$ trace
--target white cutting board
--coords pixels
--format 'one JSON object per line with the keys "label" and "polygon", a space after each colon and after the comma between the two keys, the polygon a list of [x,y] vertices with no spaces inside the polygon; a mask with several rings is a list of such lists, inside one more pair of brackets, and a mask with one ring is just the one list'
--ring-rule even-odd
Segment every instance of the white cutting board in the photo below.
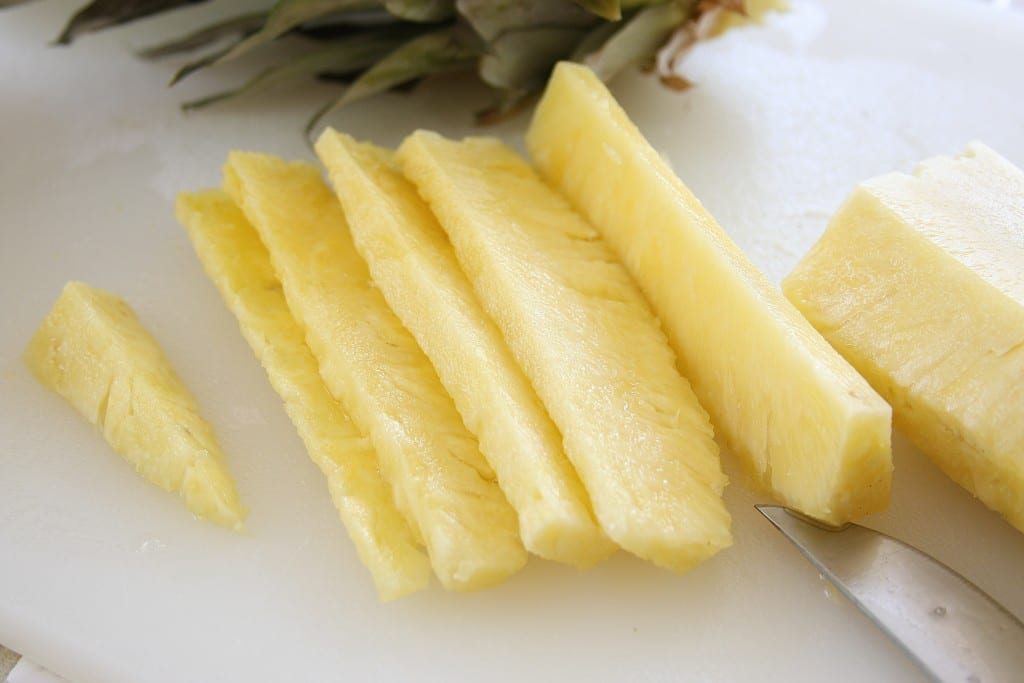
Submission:
{"label": "white cutting board", "polygon": [[[172,196],[179,190],[215,184],[227,149],[241,147],[309,158],[300,133],[304,118],[330,92],[323,86],[302,87],[274,97],[182,116],[176,102],[236,81],[247,70],[234,66],[169,91],[162,86],[175,66],[133,60],[130,50],[222,8],[205,6],[82,41],[69,50],[45,47],[74,3],[46,0],[0,14],[0,619],[0,641],[75,682],[405,680],[853,681],[919,679],[908,659],[853,608],[834,597],[812,568],[757,514],[732,461],[726,499],[735,520],[735,546],[681,578],[621,554],[586,574],[537,560],[501,587],[472,595],[448,594],[437,588],[390,605],[379,604],[330,503],[323,479],[307,458],[267,382],[172,217]],[[1024,165],[1024,16],[962,0],[807,4],[798,0],[792,13],[759,30],[737,31],[695,50],[684,70],[700,86],[682,95],[662,91],[649,77],[625,76],[613,88],[628,112],[756,263],[777,281],[822,231],[828,216],[856,181],[980,139]],[[176,499],[143,482],[63,401],[34,382],[19,362],[19,352],[67,279],[79,278],[124,295],[155,334],[217,428],[251,515],[246,537],[193,520]],[[916,544],[961,571],[1019,615],[1024,615],[1024,537],[950,482],[897,435],[895,489],[891,509],[866,522]],[[333,124],[388,145],[419,125],[459,136],[472,130],[466,111],[485,102],[481,93],[464,85],[432,85],[413,97],[392,96],[343,112]],[[520,120],[494,130],[516,142],[525,123]]]}

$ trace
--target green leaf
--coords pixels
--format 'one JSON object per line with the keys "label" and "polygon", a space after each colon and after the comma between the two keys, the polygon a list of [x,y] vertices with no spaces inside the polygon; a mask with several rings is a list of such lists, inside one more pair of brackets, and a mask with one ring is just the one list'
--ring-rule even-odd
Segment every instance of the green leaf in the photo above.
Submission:
{"label": "green leaf", "polygon": [[217,22],[206,26],[180,37],[142,49],[136,54],[145,59],[156,59],[183,52],[194,50],[230,36],[247,36],[261,29],[269,13],[264,11],[241,15]]}
{"label": "green leaf", "polygon": [[571,0],[456,0],[456,7],[459,13],[486,43],[494,45],[506,34],[545,27],[569,27],[586,28],[597,24],[600,20]]}
{"label": "green leaf", "polygon": [[223,62],[234,59],[251,50],[280,36],[303,23],[327,15],[342,12],[360,11],[373,8],[379,4],[376,0],[279,0],[272,9],[263,27],[258,31],[237,44],[218,58],[217,62]]}
{"label": "green leaf", "polygon": [[482,80],[500,90],[503,102],[514,101],[543,85],[551,69],[556,62],[571,55],[573,48],[601,20],[570,0],[522,0],[496,3],[491,0],[457,0],[457,9],[486,44],[487,52],[480,60],[478,72]]}
{"label": "green leaf", "polygon": [[478,51],[468,47],[457,38],[454,28],[450,27],[444,29],[426,33],[406,42],[385,56],[353,82],[338,99],[329,103],[313,116],[306,128],[307,138],[323,118],[334,111],[357,101],[433,74],[469,67],[478,56]]}
{"label": "green leaf", "polygon": [[571,61],[582,62],[588,55],[599,50],[613,34],[620,30],[621,26],[616,23],[604,22],[589,31],[576,45],[570,59]]}
{"label": "green leaf", "polygon": [[671,2],[665,4],[653,5],[639,11],[630,19],[603,44],[600,49],[587,56],[584,61],[603,81],[608,81],[627,67],[652,59],[676,29],[690,18],[692,2]]}
{"label": "green leaf", "polygon": [[422,22],[437,22],[446,20],[454,15],[454,0],[384,0],[384,5],[387,11],[393,15],[409,21]]}
{"label": "green leaf", "polygon": [[244,38],[239,38],[236,42],[223,48],[208,53],[200,57],[185,64],[175,72],[167,86],[173,86],[196,71],[216,63]]}
{"label": "green leaf", "polygon": [[408,37],[407,33],[383,30],[378,32],[355,35],[327,47],[313,51],[283,64],[266,69],[236,89],[223,92],[182,104],[184,110],[193,110],[258,92],[279,83],[300,78],[317,76],[321,74],[352,73],[362,71],[382,58],[397,47]]}
{"label": "green leaf", "polygon": [[621,8],[619,0],[575,0],[578,4],[594,14],[610,21],[618,21],[621,17]]}
{"label": "green leaf", "polygon": [[586,29],[575,27],[542,26],[532,30],[521,30],[507,33],[491,46],[492,52],[481,57],[478,67],[479,76],[485,83],[501,89],[524,93],[542,87],[555,63],[570,56],[574,46],[586,33]]}
{"label": "green leaf", "polygon": [[94,0],[93,2],[77,11],[71,18],[55,41],[56,44],[66,45],[82,34],[121,24],[179,7],[203,2],[207,0]]}

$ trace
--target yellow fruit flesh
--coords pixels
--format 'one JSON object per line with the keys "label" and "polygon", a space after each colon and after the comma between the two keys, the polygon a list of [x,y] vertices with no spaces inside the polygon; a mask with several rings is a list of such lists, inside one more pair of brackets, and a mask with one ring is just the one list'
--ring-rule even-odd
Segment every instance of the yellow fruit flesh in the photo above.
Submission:
{"label": "yellow fruit flesh", "polygon": [[415,189],[394,166],[391,153],[329,130],[320,137],[316,150],[328,170],[352,232],[353,239],[382,294],[432,362],[468,428],[479,438],[480,450],[497,473],[499,485],[518,514],[520,532],[527,549],[542,557],[583,567],[595,564],[615,550],[592,517],[586,492],[562,450],[560,436],[492,321],[487,317],[460,268],[442,229]]}
{"label": "yellow fruit flesh", "polygon": [[834,351],[783,296],[742,253],[648,143],[604,87],[585,67],[564,63],[557,66],[527,134],[527,147],[542,173],[584,214],[612,245],[651,301],[679,358],[680,367],[731,449],[739,454],[752,474],[788,505],[827,522],[840,523],[886,507],[891,484],[890,409],[860,375]]}
{"label": "yellow fruit flesh", "polygon": [[39,380],[62,396],[103,433],[104,438],[149,481],[170,492],[178,492],[189,510],[196,516],[241,532],[245,513],[210,425],[200,417],[197,403],[171,367],[162,350],[122,299],[79,282],[69,282],[29,344],[23,359]]}
{"label": "yellow fruit flesh", "polygon": [[198,193],[179,195],[176,207],[178,220],[186,229],[201,263],[239,323],[241,331],[265,369],[311,457],[326,476],[332,499],[361,559],[371,573],[380,597],[389,601],[426,587],[430,579],[430,562],[415,541],[411,529],[391,498],[390,488],[380,474],[377,455],[324,385],[315,359],[304,341],[303,332],[292,316],[266,250],[254,229],[227,195],[217,189]]}
{"label": "yellow fruit flesh", "polygon": [[951,477],[1024,531],[1024,276],[1024,173],[982,145],[974,144],[959,158],[937,158],[924,163],[914,175],[890,174],[862,183],[844,204],[821,239],[783,282],[786,294],[831,343],[893,404],[895,425]]}
{"label": "yellow fruit flesh", "polygon": [[388,307],[353,245],[341,207],[314,167],[256,154],[232,153],[225,167],[225,187],[260,235],[283,286],[289,308],[302,327],[328,390],[343,404],[361,432],[368,435],[380,459],[382,471],[392,485],[396,503],[428,549],[434,571],[447,589],[470,590],[499,582],[525,565],[526,554],[519,538],[516,516],[494,480],[494,475],[422,350]]}
{"label": "yellow fruit flesh", "polygon": [[731,544],[730,519],[719,496],[725,484],[708,420],[685,380],[675,371],[673,355],[641,293],[598,234],[555,193],[513,151],[495,140],[469,139],[459,144],[421,131],[406,139],[398,153],[404,172],[417,185],[449,235],[460,264],[562,433],[565,449],[590,494],[595,514],[609,536],[628,551],[680,572]]}

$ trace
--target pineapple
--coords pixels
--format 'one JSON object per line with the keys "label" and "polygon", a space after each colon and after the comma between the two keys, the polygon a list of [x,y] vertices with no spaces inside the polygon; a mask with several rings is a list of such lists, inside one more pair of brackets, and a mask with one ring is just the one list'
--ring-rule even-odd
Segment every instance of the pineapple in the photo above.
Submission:
{"label": "pineapple", "polygon": [[520,532],[527,549],[540,556],[582,568],[596,563],[615,550],[592,517],[586,492],[560,446],[560,436],[492,321],[488,318],[459,267],[446,236],[416,190],[395,168],[391,153],[329,130],[321,136],[316,149],[330,174],[350,226],[355,244],[387,302],[421,345],[453,399],[468,428],[479,438],[480,450],[497,473],[499,484],[518,514]]}
{"label": "pineapple", "polygon": [[726,483],[708,419],[689,386],[675,369],[675,357],[640,291],[604,241],[558,194],[549,189],[516,153],[495,139],[477,138],[458,143],[421,131],[406,139],[398,152],[403,169],[433,208],[480,300],[502,331],[513,353],[563,434],[565,450],[590,495],[595,513],[608,536],[628,551],[680,573],[731,544],[730,519],[720,496]]}
{"label": "pineapple", "polygon": [[1024,173],[984,145],[974,143],[958,158],[939,157],[922,163],[913,176],[894,172],[868,181],[857,187],[832,221],[823,236],[783,283],[784,293],[893,406],[895,425],[950,476],[1024,532]]}
{"label": "pineapple", "polygon": [[144,328],[128,305],[121,298],[79,282],[69,282],[26,348],[24,360],[39,381],[67,399],[87,419],[101,430],[105,439],[149,481],[166,490],[179,493],[188,509],[197,517],[242,532],[245,513],[211,426],[200,417],[197,403],[176,374],[158,344]]}
{"label": "pineapple", "polygon": [[741,456],[752,475],[787,505],[826,522],[837,524],[886,507],[891,486],[890,408],[855,370],[841,358],[738,248],[653,149],[600,82],[584,67],[562,62],[558,67],[537,109],[527,135],[527,147],[540,170],[603,234],[640,284],[660,318],[685,374],[729,447]]}
{"label": "pineapple", "polygon": [[198,256],[231,312],[236,316],[245,337],[266,370],[310,456],[326,476],[331,496],[363,563],[369,568],[381,599],[391,600],[426,587],[430,578],[430,562],[415,541],[411,529],[393,501],[390,490],[379,471],[377,457],[364,436],[358,432],[337,401],[330,395],[319,375],[318,365],[289,309],[266,250],[253,228],[226,194],[216,189],[199,193],[179,195],[176,208],[179,221],[186,228]]}
{"label": "pineapple", "polygon": [[341,207],[315,167],[302,163],[290,163],[262,154],[232,153],[225,167],[225,187],[260,235],[268,249],[289,306],[304,331],[327,388],[345,406],[359,430],[369,438],[380,459],[382,472],[392,485],[395,502],[427,547],[435,574],[447,589],[470,590],[499,582],[523,567],[527,557],[519,536],[516,516],[495,481],[495,476],[424,354],[384,301],[353,244]]}

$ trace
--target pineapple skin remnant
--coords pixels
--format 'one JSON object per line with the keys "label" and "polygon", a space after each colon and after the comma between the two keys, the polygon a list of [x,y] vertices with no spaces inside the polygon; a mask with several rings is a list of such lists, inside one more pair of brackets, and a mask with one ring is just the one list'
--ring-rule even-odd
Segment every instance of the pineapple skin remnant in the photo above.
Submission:
{"label": "pineapple skin remnant", "polygon": [[457,261],[445,234],[415,188],[398,170],[388,150],[356,141],[330,129],[317,141],[317,152],[329,172],[351,228],[355,246],[367,262],[374,280],[385,298],[431,360],[469,428],[479,439],[481,451],[495,470],[501,487],[518,514],[520,531],[526,548],[541,557],[586,568],[609,556],[615,548],[594,520],[586,492],[560,445],[561,437],[492,321],[487,317]]}
{"label": "pineapple skin remnant", "polygon": [[1024,173],[983,144],[973,143],[958,157],[938,157],[922,163],[912,175],[892,173],[864,182],[849,196],[819,241],[783,282],[784,293],[893,406],[895,425],[952,478],[1024,532]]}
{"label": "pineapple skin remnant", "polygon": [[147,480],[168,491],[179,493],[188,509],[196,516],[237,531],[244,531],[244,510],[211,427],[199,414],[198,404],[176,374],[161,349],[124,300],[80,282],[69,281],[27,347],[23,359],[39,381],[67,399],[91,423],[97,426],[113,449],[124,456]]}
{"label": "pineapple skin remnant", "polygon": [[187,231],[200,260],[230,310],[237,319],[244,336],[265,369],[311,457],[326,476],[331,497],[364,565],[370,570],[381,600],[393,600],[426,587],[430,580],[430,564],[392,498],[390,489],[380,473],[377,455],[324,385],[315,359],[306,344],[302,330],[290,312],[267,251],[256,232],[229,197],[220,190],[179,194],[176,205],[177,218]]}
{"label": "pineapple skin remnant", "polygon": [[471,138],[458,143],[421,130],[405,140],[398,152],[404,172],[417,185],[446,230],[464,271],[563,435],[565,450],[590,494],[595,514],[609,537],[630,552],[680,573],[731,545],[730,518],[721,497],[725,482],[708,418],[685,379],[678,374],[671,349],[636,284],[593,229],[512,150],[495,139]]}
{"label": "pineapple skin remnant", "polygon": [[834,350],[750,261],[668,167],[589,68],[563,62],[557,66],[527,132],[527,147],[538,168],[606,238],[641,286],[658,315],[679,358],[679,364],[727,445],[740,456],[751,475],[785,504],[828,523],[839,524],[887,507],[891,486],[891,409],[863,378]]}
{"label": "pineapple skin remnant", "polygon": [[225,188],[263,239],[280,280],[290,309],[304,330],[307,342],[317,360],[326,387],[345,407],[360,431],[370,437],[397,504],[415,533],[426,545],[435,574],[447,589],[468,591],[499,583],[522,568],[528,558],[519,536],[517,517],[495,481],[495,476],[425,355],[388,306],[354,246],[340,204],[316,167],[300,162],[287,162],[268,155],[234,152],[225,166]]}

